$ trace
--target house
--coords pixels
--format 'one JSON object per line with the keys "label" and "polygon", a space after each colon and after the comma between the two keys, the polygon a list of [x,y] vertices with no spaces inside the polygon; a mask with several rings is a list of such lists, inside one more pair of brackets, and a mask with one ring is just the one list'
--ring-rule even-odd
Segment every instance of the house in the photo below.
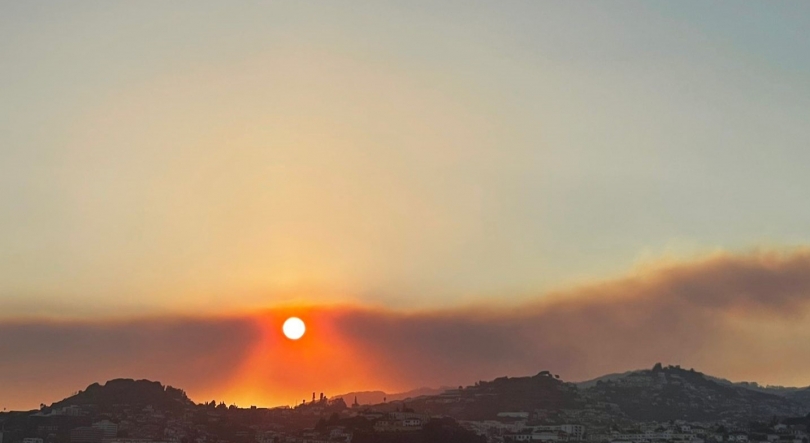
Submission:
{"label": "house", "polygon": [[747,434],[748,433],[736,431],[738,432],[733,432],[729,434],[728,441],[733,442],[743,443],[747,443],[749,439]]}
{"label": "house", "polygon": [[102,420],[92,424],[93,428],[101,429],[103,433],[103,438],[113,438],[117,436],[118,429],[118,425],[114,423],[109,420]]}
{"label": "house", "polygon": [[521,432],[504,434],[504,441],[515,442],[524,442],[532,440],[532,433],[529,431],[525,431]]}

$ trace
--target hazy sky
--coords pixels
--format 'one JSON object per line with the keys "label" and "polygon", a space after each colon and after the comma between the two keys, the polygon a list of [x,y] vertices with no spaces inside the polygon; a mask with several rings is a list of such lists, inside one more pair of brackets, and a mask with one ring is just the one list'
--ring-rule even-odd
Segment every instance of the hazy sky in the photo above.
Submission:
{"label": "hazy sky", "polygon": [[[786,355],[807,350],[769,346],[810,333],[797,322],[775,323],[810,292],[803,279],[810,228],[810,3],[803,1],[757,2],[640,1],[588,2],[70,2],[0,1],[0,320],[0,348],[19,357],[0,364],[1,375],[66,394],[101,378],[130,375],[171,381],[202,395],[231,392],[234,398],[271,403],[283,400],[209,387],[227,368],[213,367],[197,392],[185,369],[166,366],[176,348],[203,338],[234,361],[262,358],[248,352],[264,336],[253,327],[260,309],[310,304],[360,358],[383,353],[369,367],[391,372],[382,349],[399,345],[396,325],[451,337],[419,351],[417,362],[449,354],[460,334],[506,336],[517,326],[533,341],[546,331],[503,314],[492,322],[464,316],[469,305],[533,306],[553,294],[576,299],[582,287],[617,300],[615,318],[622,318],[617,280],[641,301],[626,305],[641,311],[660,297],[675,326],[691,332],[687,319],[710,314],[706,321],[722,321],[706,343],[697,340],[674,355],[674,364],[693,363],[729,376],[756,377],[775,383],[810,383],[804,375],[745,360],[745,350],[726,350],[736,331]],[[465,378],[529,372],[546,363],[567,376],[584,377],[654,362],[668,345],[667,337],[655,335],[637,349],[627,337],[646,336],[651,323],[636,317],[629,323],[584,315],[594,328],[533,345],[534,355],[493,348],[468,358],[484,371]],[[643,270],[673,259],[700,275],[698,281],[638,289],[637,282],[659,279]],[[776,287],[787,294],[772,314],[753,313],[745,300],[727,299],[750,289],[727,275],[750,275],[762,300]],[[329,388],[408,388],[431,383],[461,383],[447,367],[427,378],[394,374],[369,386],[333,385]],[[77,362],[73,379],[29,372],[39,356],[55,353],[50,366]],[[601,350],[576,348],[577,341],[611,336],[614,355],[638,349],[635,358],[612,360]],[[708,311],[681,292],[696,285],[711,300],[726,297]],[[733,273],[700,261],[726,250]],[[101,331],[119,339],[121,355],[108,355],[110,343],[92,341]],[[188,359],[207,365],[208,351],[190,347]],[[47,400],[22,389],[17,405]],[[371,380],[368,374],[351,370],[346,382]],[[441,329],[434,318],[447,319],[459,329]],[[541,309],[536,318],[557,317]]]}
{"label": "hazy sky", "polygon": [[293,300],[313,303],[351,300],[401,308],[447,306],[492,299],[511,300],[583,280],[615,275],[642,261],[663,255],[688,256],[718,249],[745,250],[760,246],[792,246],[809,240],[810,148],[810,4],[799,2],[424,2],[311,3],[159,2],[3,2],[0,11],[0,302],[3,315],[94,315],[98,313],[235,310]]}

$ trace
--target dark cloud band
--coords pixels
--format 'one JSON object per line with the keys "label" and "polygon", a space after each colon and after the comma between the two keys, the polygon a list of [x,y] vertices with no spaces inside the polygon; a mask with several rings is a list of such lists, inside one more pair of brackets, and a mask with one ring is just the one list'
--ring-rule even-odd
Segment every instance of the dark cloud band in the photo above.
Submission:
{"label": "dark cloud band", "polygon": [[[374,370],[390,386],[402,388],[459,384],[506,375],[525,375],[548,369],[572,381],[650,365],[658,361],[689,366],[722,376],[773,383],[810,384],[802,369],[810,362],[810,330],[803,322],[810,298],[810,252],[803,250],[785,254],[763,252],[744,255],[720,255],[704,260],[649,269],[624,278],[541,296],[534,302],[515,308],[499,307],[495,302],[487,308],[410,313],[353,307],[308,308],[320,322],[329,322],[328,328],[313,328],[313,338],[338,343],[351,355],[342,371]],[[186,389],[196,401],[195,393],[210,393],[217,386],[238,384],[239,370],[254,354],[267,333],[260,316],[228,319],[148,319],[116,323],[72,322],[24,322],[0,324],[0,380],[4,380],[2,407],[30,407],[59,399],[91,383],[119,377],[150,378]],[[253,373],[271,375],[277,379],[265,381],[254,389],[289,392],[331,389],[329,374],[273,358],[281,349],[266,345],[272,371],[257,367]],[[315,338],[317,329],[328,330],[329,337]],[[372,389],[386,386],[359,386],[355,389]]]}

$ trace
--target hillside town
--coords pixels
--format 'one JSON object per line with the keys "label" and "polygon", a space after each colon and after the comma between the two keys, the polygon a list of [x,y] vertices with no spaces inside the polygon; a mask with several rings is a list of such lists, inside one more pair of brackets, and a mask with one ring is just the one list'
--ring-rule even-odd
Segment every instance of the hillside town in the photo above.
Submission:
{"label": "hillside town", "polygon": [[651,369],[610,376],[581,384],[567,383],[545,370],[532,377],[505,377],[431,395],[374,404],[359,404],[356,399],[312,394],[311,399],[293,407],[243,408],[214,401],[195,404],[182,390],[144,380],[112,380],[103,385],[95,384],[65,400],[30,411],[0,413],[0,443],[250,443],[481,442],[542,442],[653,443],[662,442],[719,443],[808,443],[809,407],[805,390],[775,389],[749,384],[735,384],[678,367],[657,365]]}

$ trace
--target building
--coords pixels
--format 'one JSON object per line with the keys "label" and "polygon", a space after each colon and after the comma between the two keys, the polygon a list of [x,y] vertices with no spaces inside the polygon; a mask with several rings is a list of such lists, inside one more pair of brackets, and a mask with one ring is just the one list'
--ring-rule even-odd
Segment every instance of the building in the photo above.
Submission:
{"label": "building", "polygon": [[117,436],[118,429],[118,425],[108,420],[102,420],[92,424],[93,428],[101,429],[103,432],[103,438],[113,438]]}
{"label": "building", "polygon": [[373,427],[376,432],[414,431],[422,430],[423,425],[421,420],[413,418],[414,419],[395,420],[397,419],[384,419],[376,421]]}
{"label": "building", "polygon": [[81,415],[81,408],[76,405],[71,405],[69,406],[65,406],[60,409],[52,411],[52,415],[58,415],[73,416],[73,417]]}
{"label": "building", "polygon": [[[584,440],[585,434],[585,426],[576,424],[563,424],[565,425],[543,426],[535,426],[531,427],[532,434],[535,434],[534,440],[541,440],[545,441],[550,440]],[[538,435],[543,433],[544,437]]]}
{"label": "building", "polygon": [[28,438],[24,438],[22,441],[22,443],[43,443],[43,439],[42,438],[34,437],[30,437]]}
{"label": "building", "polygon": [[563,425],[557,426],[558,430],[562,431],[566,433],[570,436],[570,439],[577,440],[583,440],[585,436],[585,426],[581,425],[573,424],[565,424]]}
{"label": "building", "polygon": [[101,429],[93,427],[78,427],[70,431],[70,443],[102,443],[104,436],[104,431]]}
{"label": "building", "polygon": [[525,431],[527,432],[509,433],[504,435],[504,441],[515,442],[527,442],[532,440],[532,436],[531,432]]}
{"label": "building", "polygon": [[528,419],[530,414],[527,412],[499,412],[497,415],[498,418],[503,418],[524,419]]}
{"label": "building", "polygon": [[729,434],[728,440],[732,442],[736,442],[743,443],[748,442],[748,434],[744,432],[733,432]]}
{"label": "building", "polygon": [[652,442],[656,441],[677,442],[691,442],[695,438],[694,434],[675,433],[669,430],[665,430],[658,432],[650,430],[650,431],[639,433],[621,433],[615,432],[601,438],[601,440],[607,440],[615,443],[618,442]]}

